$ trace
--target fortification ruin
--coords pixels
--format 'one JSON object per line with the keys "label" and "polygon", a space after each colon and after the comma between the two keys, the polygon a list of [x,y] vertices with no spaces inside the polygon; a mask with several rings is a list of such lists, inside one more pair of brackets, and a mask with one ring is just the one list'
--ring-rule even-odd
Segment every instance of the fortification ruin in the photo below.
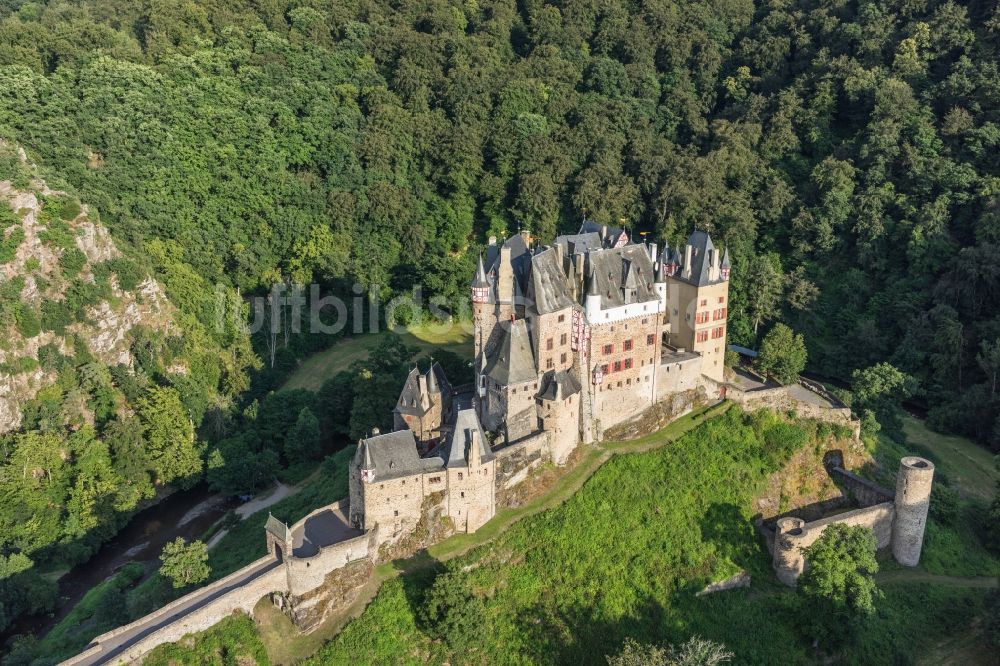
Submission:
{"label": "fortification ruin", "polygon": [[835,523],[867,527],[873,531],[878,549],[890,548],[896,561],[906,566],[916,566],[919,562],[928,511],[934,471],[934,465],[926,459],[909,456],[900,460],[895,493],[842,468],[835,456],[826,469],[854,506],[850,510],[839,509],[836,513],[809,522],[794,515],[800,511],[763,521],[759,526],[770,546],[776,575],[785,584],[794,587],[808,565],[804,551],[820,537],[827,527]]}

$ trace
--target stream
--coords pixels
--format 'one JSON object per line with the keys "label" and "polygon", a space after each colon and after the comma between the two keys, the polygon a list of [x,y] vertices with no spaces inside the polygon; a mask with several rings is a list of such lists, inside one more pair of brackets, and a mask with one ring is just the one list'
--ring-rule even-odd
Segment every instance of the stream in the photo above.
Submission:
{"label": "stream", "polygon": [[164,545],[179,536],[191,540],[199,537],[239,502],[211,492],[204,482],[189,490],[179,490],[154,505],[140,511],[111,539],[103,544],[89,560],[74,567],[59,578],[59,595],[55,609],[51,614],[22,618],[6,631],[3,639],[18,634],[32,634],[40,638],[62,620],[87,592],[130,562],[140,562],[149,565],[157,562]]}

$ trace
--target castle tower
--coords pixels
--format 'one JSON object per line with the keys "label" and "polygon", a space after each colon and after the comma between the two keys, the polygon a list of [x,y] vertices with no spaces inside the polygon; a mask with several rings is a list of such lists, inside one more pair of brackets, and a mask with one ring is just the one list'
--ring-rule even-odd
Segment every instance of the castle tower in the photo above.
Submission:
{"label": "castle tower", "polygon": [[805,521],[795,517],[780,518],[776,523],[774,541],[772,550],[773,562],[777,577],[788,586],[795,587],[798,578],[804,570],[805,560],[802,551],[802,539],[804,532]]}
{"label": "castle tower", "polygon": [[480,255],[475,276],[471,284],[471,295],[474,329],[474,351],[477,358],[482,354],[497,322],[493,306],[490,302],[490,295],[491,287],[486,275],[482,257]]}
{"label": "castle tower", "polygon": [[894,558],[901,564],[908,566],[916,566],[919,562],[929,506],[934,470],[934,465],[929,460],[913,456],[901,458],[894,501],[895,507],[895,516],[892,527],[892,550]]}
{"label": "castle tower", "polygon": [[726,347],[728,302],[728,280],[730,273],[728,258],[721,258],[708,233],[696,230],[689,238],[682,253],[677,251],[667,258],[667,307],[670,324],[670,345],[699,353],[702,358],[702,374],[720,382],[724,381],[724,363]]}

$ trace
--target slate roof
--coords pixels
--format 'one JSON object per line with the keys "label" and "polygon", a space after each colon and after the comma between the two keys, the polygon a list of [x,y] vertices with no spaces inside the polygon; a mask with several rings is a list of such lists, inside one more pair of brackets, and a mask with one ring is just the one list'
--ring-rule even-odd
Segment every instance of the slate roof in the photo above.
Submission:
{"label": "slate roof", "polygon": [[588,286],[588,292],[594,289],[601,295],[601,308],[606,309],[626,304],[624,289],[634,290],[634,298],[629,302],[645,302],[658,299],[654,286],[655,275],[653,263],[644,244],[632,244],[617,248],[591,252],[589,256],[590,270],[592,284]]}
{"label": "slate roof", "polygon": [[522,297],[527,290],[527,282],[529,278],[531,265],[531,254],[522,236],[517,234],[505,240],[501,246],[493,245],[487,247],[487,258],[485,264],[486,278],[490,286],[489,295],[489,302],[494,303],[497,297],[497,281],[499,273],[500,253],[500,247],[509,247],[514,284],[513,290],[515,299]]}
{"label": "slate roof", "polygon": [[468,467],[469,449],[472,443],[472,432],[478,432],[479,454],[481,462],[486,462],[494,459],[494,455],[490,448],[479,420],[474,409],[465,409],[459,411],[453,425],[453,429],[449,436],[445,456],[447,467]]}
{"label": "slate roof", "polygon": [[591,250],[603,248],[603,241],[599,233],[595,232],[590,232],[578,234],[558,236],[555,240],[555,244],[562,246],[564,256],[570,257],[575,254],[585,253]]}
{"label": "slate roof", "polygon": [[485,374],[502,387],[536,379],[535,363],[530,338],[525,319],[520,319],[512,322],[501,322],[502,338],[500,342],[487,360]]}
{"label": "slate roof", "polygon": [[425,375],[427,382],[427,409],[424,408],[419,383],[420,371],[415,367],[411,370],[406,379],[396,406],[396,411],[402,414],[423,415],[429,409],[431,400],[437,401],[442,399],[446,401],[452,390],[443,369],[439,363],[433,363]]}
{"label": "slate roof", "polygon": [[555,401],[565,399],[581,391],[580,383],[574,375],[566,370],[561,371],[549,371],[542,378],[541,389],[537,397],[543,400]]}
{"label": "slate roof", "polygon": [[422,405],[422,401],[419,386],[419,368],[413,367],[407,377],[396,405],[396,411],[404,414],[421,415],[426,411]]}
{"label": "slate roof", "polygon": [[269,513],[269,516],[265,525],[265,530],[284,542],[291,538],[291,533],[287,525]]}
{"label": "slate roof", "polygon": [[528,296],[536,311],[540,314],[546,314],[570,307],[574,302],[571,297],[569,278],[564,270],[557,252],[556,248],[548,248],[534,255],[532,259],[531,281]]}
{"label": "slate roof", "polygon": [[620,227],[611,227],[606,225],[602,225],[596,222],[584,219],[578,232],[578,235],[589,234],[596,234],[601,240],[601,247],[606,248],[613,248],[623,240],[627,242],[628,238],[626,231]]}
{"label": "slate roof", "polygon": [[[688,266],[683,266],[675,277],[683,281],[696,286],[704,286],[723,282],[720,273],[714,280],[710,278],[710,265],[708,258],[710,251],[718,262],[718,253],[708,233],[703,231],[694,231],[686,243],[691,247],[690,273],[688,273]],[[682,263],[686,255],[681,254]]]}
{"label": "slate roof", "polygon": [[383,481],[440,469],[444,466],[444,461],[439,457],[420,458],[417,452],[416,443],[411,430],[400,430],[394,432],[375,436],[362,440],[355,455],[355,461],[364,469],[374,470],[374,481]]}

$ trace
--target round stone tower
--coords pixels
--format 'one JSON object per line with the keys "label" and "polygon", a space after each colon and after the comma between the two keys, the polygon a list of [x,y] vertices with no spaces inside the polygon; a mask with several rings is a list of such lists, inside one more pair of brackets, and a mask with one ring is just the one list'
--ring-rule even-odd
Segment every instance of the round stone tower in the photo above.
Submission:
{"label": "round stone tower", "polygon": [[919,457],[909,456],[901,459],[894,500],[895,514],[892,529],[892,550],[894,558],[901,564],[908,566],[916,566],[919,561],[931,494],[934,466],[930,461]]}
{"label": "round stone tower", "polygon": [[776,523],[772,554],[774,567],[778,578],[787,585],[792,587],[796,586],[797,579],[804,570],[805,560],[801,548],[805,521],[795,517],[780,518]]}

